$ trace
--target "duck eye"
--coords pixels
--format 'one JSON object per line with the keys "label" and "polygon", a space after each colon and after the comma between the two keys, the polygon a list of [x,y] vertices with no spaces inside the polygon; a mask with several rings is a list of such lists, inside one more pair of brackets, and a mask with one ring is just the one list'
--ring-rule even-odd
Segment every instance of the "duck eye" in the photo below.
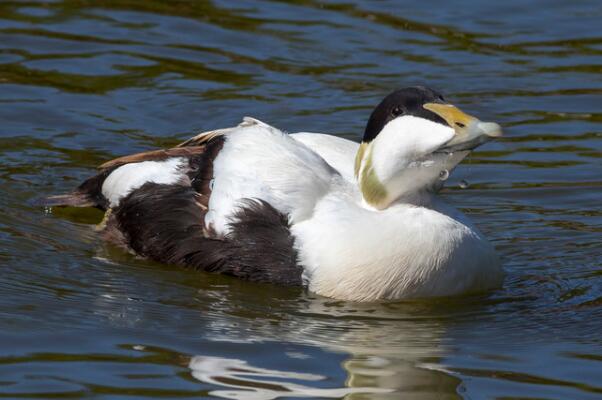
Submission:
{"label": "duck eye", "polygon": [[396,106],[396,107],[392,109],[391,114],[394,116],[398,116],[403,114],[404,112],[403,108],[399,106]]}

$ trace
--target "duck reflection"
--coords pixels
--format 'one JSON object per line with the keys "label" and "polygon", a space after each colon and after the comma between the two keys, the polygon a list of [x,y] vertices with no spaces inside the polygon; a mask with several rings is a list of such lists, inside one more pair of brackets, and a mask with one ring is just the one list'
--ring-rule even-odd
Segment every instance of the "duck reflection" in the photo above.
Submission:
{"label": "duck reflection", "polygon": [[[211,395],[232,399],[239,399],[268,400],[283,397],[305,397],[338,398],[355,393],[389,393],[391,389],[370,387],[356,387],[350,386],[338,388],[322,388],[310,386],[312,382],[327,380],[326,376],[307,373],[291,372],[255,367],[242,360],[202,356],[196,356],[191,359],[189,367],[192,371],[192,376],[202,382],[224,387],[229,389],[212,390]],[[309,383],[305,384],[296,383],[300,381]]]}
{"label": "duck reflection", "polygon": [[[248,332],[248,341],[268,341],[288,342],[316,347],[324,351],[342,355],[341,371],[329,370],[323,375],[314,373],[325,368],[311,368],[312,374],[302,370],[292,371],[287,367],[280,369],[267,369],[256,365],[262,357],[253,357],[254,361],[197,355],[190,360],[189,367],[195,379],[219,387],[210,393],[228,399],[273,399],[282,397],[333,398],[359,399],[372,398],[444,398],[448,399],[459,398],[458,391],[462,382],[457,378],[428,366],[438,364],[447,351],[441,340],[445,332],[445,321],[425,317],[425,310],[434,306],[422,303],[360,305],[355,303],[335,302],[321,298],[310,298],[289,313],[278,312],[278,321],[253,318],[237,320],[237,333],[232,334],[240,341],[240,332]],[[215,320],[221,333],[212,339],[229,342],[235,338],[223,334],[224,323],[232,323],[231,316],[225,316],[228,321]],[[312,357],[302,353],[287,354],[291,357]],[[347,376],[334,382],[333,376],[341,376],[341,372]],[[323,362],[319,357],[310,362]]]}
{"label": "duck reflection", "polygon": [[[450,350],[445,344],[448,324],[463,308],[447,300],[418,301],[390,304],[368,304],[338,301],[284,288],[250,284],[222,276],[175,269],[124,259],[132,267],[127,273],[103,278],[112,295],[131,300],[118,301],[106,295],[99,297],[96,311],[108,317],[109,322],[121,328],[125,324],[146,327],[151,321],[157,329],[169,325],[174,333],[190,338],[200,333],[203,343],[215,343],[215,347],[201,353],[191,354],[185,363],[194,379],[209,385],[212,395],[232,399],[272,399],[286,397],[363,399],[368,398],[390,398],[451,399],[460,398],[461,380],[441,368],[442,360]],[[158,291],[163,294],[159,303],[166,309],[159,309],[157,303],[132,300]],[[98,254],[112,260],[119,259],[106,251]],[[248,345],[242,350],[231,352],[228,348]],[[124,276],[132,277],[124,282]]]}

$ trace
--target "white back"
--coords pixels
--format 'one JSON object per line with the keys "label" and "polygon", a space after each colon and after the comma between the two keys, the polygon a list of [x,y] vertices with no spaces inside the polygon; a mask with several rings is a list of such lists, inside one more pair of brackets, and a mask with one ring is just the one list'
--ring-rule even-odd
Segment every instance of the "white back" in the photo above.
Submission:
{"label": "white back", "polygon": [[327,162],[305,145],[279,130],[259,121],[249,119],[252,123],[243,124],[226,135],[226,140],[222,149],[214,161],[214,182],[207,215],[205,221],[207,226],[211,226],[220,235],[228,232],[229,219],[236,211],[242,199],[252,198],[264,200],[281,212],[288,215],[293,223],[309,218],[312,214],[316,202],[328,192],[333,178],[340,175]]}
{"label": "white back", "polygon": [[334,168],[347,180],[351,182],[355,182],[354,167],[355,157],[359,147],[359,143],[332,135],[316,133],[302,132],[289,135],[304,144],[319,155],[330,165]]}

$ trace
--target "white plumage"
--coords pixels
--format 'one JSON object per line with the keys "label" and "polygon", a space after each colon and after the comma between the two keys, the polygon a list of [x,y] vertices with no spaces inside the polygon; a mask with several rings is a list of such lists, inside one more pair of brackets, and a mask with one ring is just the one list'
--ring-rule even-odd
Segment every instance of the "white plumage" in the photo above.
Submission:
{"label": "white plumage", "polygon": [[236,130],[230,131],[226,136],[226,142],[214,162],[214,183],[206,223],[219,233],[227,234],[229,218],[236,210],[241,200],[250,198],[264,200],[283,213],[289,215],[292,224],[312,216],[316,201],[329,192],[332,180],[340,176],[324,159],[310,149],[279,130],[254,119],[254,124],[246,123]]}
{"label": "white plumage", "polygon": [[136,189],[148,182],[164,184],[172,184],[183,178],[180,169],[186,160],[182,158],[173,158],[163,161],[146,161],[135,163],[126,164],[118,168],[110,174],[105,180],[102,186],[102,193],[109,202],[110,206],[114,207],[118,205],[120,200]]}
{"label": "white plumage", "polygon": [[[126,236],[143,252],[171,262],[178,255],[178,262],[186,264],[188,255],[179,256],[177,237],[185,241],[189,231],[198,232],[198,241],[209,240],[213,246],[233,240],[234,221],[250,199],[262,200],[279,218],[288,217],[288,227],[283,221],[269,226],[268,233],[284,227],[277,235],[293,238],[291,242],[263,233],[261,244],[268,248],[277,241],[288,249],[290,258],[279,258],[273,268],[293,264],[291,271],[300,271],[295,282],[303,282],[311,291],[329,297],[359,301],[393,300],[419,297],[444,296],[485,290],[500,286],[503,279],[501,264],[492,246],[464,215],[441,200],[437,194],[449,172],[474,148],[502,132],[497,124],[482,122],[445,103],[441,95],[429,88],[416,87],[399,90],[386,97],[371,114],[361,145],[332,135],[304,132],[289,135],[256,119],[245,118],[239,126],[200,134],[174,149],[118,159],[115,169],[102,182],[101,191],[110,209],[117,208],[118,218],[135,228]],[[52,201],[57,204],[90,206],[98,196],[85,183],[72,195],[54,197]],[[251,236],[235,270],[229,272],[247,277],[255,270],[270,276],[257,260],[251,265],[246,264],[255,239]],[[161,222],[163,215],[155,213],[160,209],[172,216],[162,222],[172,230],[165,236],[155,235],[162,229],[159,222],[148,224],[153,229],[138,230],[139,219],[132,225],[128,218],[146,214]],[[147,249],[144,242],[137,241],[136,235],[147,235],[148,240],[165,240],[166,248]],[[128,214],[119,202],[134,209],[144,204],[146,208]],[[171,211],[172,200],[186,209]],[[181,220],[184,216],[196,216],[195,221]],[[212,271],[224,264],[209,264]],[[190,257],[202,256],[202,252],[193,252]],[[152,185],[142,186],[149,182],[170,186]],[[254,235],[245,226],[245,235]],[[149,156],[161,161],[147,161]]]}
{"label": "white plumage", "polygon": [[[227,133],[225,145],[214,163],[215,180],[206,223],[221,234],[227,233],[229,219],[242,199],[251,198],[262,199],[289,216],[306,283],[311,291],[330,297],[362,301],[448,295],[491,288],[500,284],[502,276],[499,260],[493,248],[471,223],[459,212],[432,195],[421,198],[421,205],[400,202],[384,210],[376,210],[364,204],[353,175],[353,163],[358,144],[333,136],[307,133],[288,135],[275,128],[256,120],[252,125],[248,123]],[[331,161],[336,168],[331,167],[325,160]]]}
{"label": "white plumage", "polygon": [[483,290],[498,285],[502,278],[498,259],[492,247],[477,230],[447,206],[436,200],[428,206],[416,206],[408,204],[397,204],[383,211],[370,210],[359,206],[354,198],[333,193],[320,201],[312,218],[293,226],[292,230],[297,240],[297,246],[310,290],[325,296],[361,301],[367,301],[451,295],[471,291]]}
{"label": "white plumage", "polygon": [[336,136],[318,133],[301,132],[299,133],[290,134],[295,140],[302,143],[315,152],[342,175],[347,181],[355,181],[354,172],[354,159],[360,144]]}

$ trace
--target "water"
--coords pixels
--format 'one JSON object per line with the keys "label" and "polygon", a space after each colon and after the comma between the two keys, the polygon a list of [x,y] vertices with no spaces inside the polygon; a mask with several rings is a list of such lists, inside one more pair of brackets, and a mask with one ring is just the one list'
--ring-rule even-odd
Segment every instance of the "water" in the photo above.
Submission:
{"label": "water", "polygon": [[[602,9],[598,1],[566,2],[468,2],[452,6],[447,2],[316,2],[308,0],[289,2],[88,1],[2,1],[0,7],[0,304],[0,398],[65,398],[223,397],[238,399],[266,399],[279,397],[411,399],[602,399],[602,37],[599,31]],[[504,125],[507,137],[478,149],[448,180],[444,197],[470,215],[502,254],[507,275],[503,289],[483,295],[393,304],[355,304],[321,298],[298,290],[251,284],[144,261],[100,243],[91,225],[102,217],[96,210],[41,210],[30,202],[40,195],[65,192],[94,172],[94,166],[119,155],[175,144],[201,130],[230,126],[249,114],[285,129],[330,132],[358,140],[370,110],[391,89],[408,84],[429,84],[468,112]]]}

